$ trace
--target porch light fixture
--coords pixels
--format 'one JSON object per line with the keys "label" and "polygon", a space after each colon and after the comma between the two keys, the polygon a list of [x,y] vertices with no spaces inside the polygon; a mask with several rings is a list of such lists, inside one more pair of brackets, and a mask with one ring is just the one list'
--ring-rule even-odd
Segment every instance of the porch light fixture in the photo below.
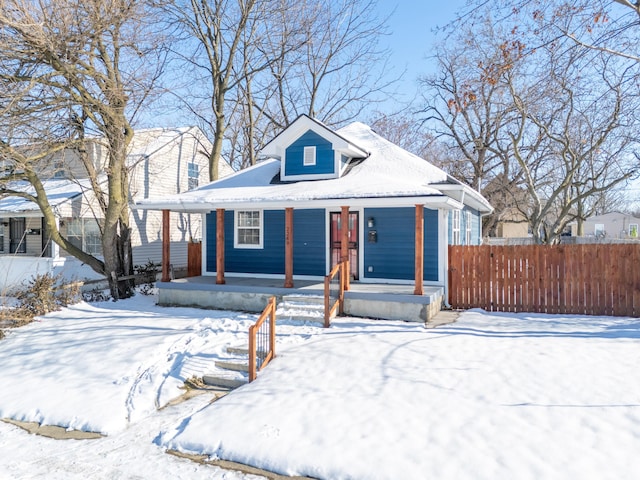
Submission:
{"label": "porch light fixture", "polygon": [[375,222],[373,217],[369,217],[367,221],[367,224],[368,228],[373,228],[375,226]]}

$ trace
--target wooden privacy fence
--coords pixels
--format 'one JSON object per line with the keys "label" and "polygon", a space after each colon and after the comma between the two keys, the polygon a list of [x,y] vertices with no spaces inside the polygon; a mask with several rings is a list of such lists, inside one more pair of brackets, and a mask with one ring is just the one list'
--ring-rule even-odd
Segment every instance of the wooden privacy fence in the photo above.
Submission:
{"label": "wooden privacy fence", "polygon": [[627,316],[640,316],[640,244],[529,245],[505,246],[449,246],[449,302],[453,308],[482,308],[489,311],[522,312]]}

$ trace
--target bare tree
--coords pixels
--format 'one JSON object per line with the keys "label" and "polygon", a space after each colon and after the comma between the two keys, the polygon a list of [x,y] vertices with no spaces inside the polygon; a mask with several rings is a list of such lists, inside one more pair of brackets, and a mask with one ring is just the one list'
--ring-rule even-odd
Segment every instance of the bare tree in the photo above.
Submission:
{"label": "bare tree", "polygon": [[276,61],[270,64],[269,76],[261,80],[274,86],[272,97],[264,99],[269,107],[265,109],[268,117],[278,129],[284,128],[301,114],[306,114],[330,125],[338,125],[356,119],[368,105],[387,98],[386,92],[396,79],[382,76],[390,53],[380,46],[380,40],[386,32],[386,18],[379,19],[375,14],[376,0],[331,1],[303,0],[294,3],[283,11],[284,17],[281,21],[286,25],[299,27],[282,29],[278,38],[272,38],[265,53]]}
{"label": "bare tree", "polygon": [[[526,30],[532,25],[514,25],[512,18],[496,22],[494,11],[479,19],[477,11],[474,31],[457,30],[447,41],[459,47],[439,51],[440,75],[425,79],[423,85],[432,95],[427,102],[428,121],[436,121],[436,132],[442,137],[451,139],[464,155],[470,174],[465,180],[483,192],[496,207],[495,219],[515,207],[528,223],[537,241],[553,243],[558,240],[568,222],[585,217],[596,199],[634,176],[633,152],[637,93],[634,87],[635,66],[618,57],[614,58],[564,42],[551,40],[530,49],[518,29]],[[485,233],[492,231],[490,222]]]}
{"label": "bare tree", "polygon": [[[209,153],[210,180],[216,180],[219,175],[219,164],[228,128],[232,119],[232,112],[238,109],[238,89],[242,82],[250,81],[255,73],[266,68],[271,60],[259,55],[259,47],[265,34],[272,3],[266,0],[243,0],[239,1],[221,0],[177,0],[169,5],[168,10],[182,27],[184,34],[183,40],[176,45],[175,52],[191,74],[187,92],[183,94],[184,104],[199,121],[205,131],[212,135],[212,149]],[[200,85],[194,86],[195,79]],[[272,2],[278,6],[280,2]]]}
{"label": "bare tree", "polygon": [[[151,70],[146,62],[150,51],[160,52],[144,22],[151,18],[150,4],[142,0],[46,0],[39,2],[24,0],[4,0],[0,14],[0,47],[3,51],[0,66],[0,88],[3,93],[1,154],[14,168],[0,180],[3,195],[18,195],[36,203],[41,209],[46,227],[53,241],[108,279],[112,296],[116,299],[132,294],[132,281],[118,282],[119,277],[133,273],[129,225],[127,149],[133,135],[131,118],[150,90],[161,66],[155,57]],[[79,154],[99,209],[103,259],[88,254],[75,246],[60,233],[40,175],[44,163],[62,149],[75,149]],[[105,165],[96,165],[84,149],[86,132],[98,136],[107,151]],[[19,180],[29,182],[36,194],[11,187]],[[106,175],[106,186],[98,177],[103,171]]]}
{"label": "bare tree", "polygon": [[[517,91],[517,87],[512,83],[512,93],[515,105],[520,113],[520,129],[510,134],[515,158],[523,173],[524,184],[529,194],[525,201],[518,203],[518,208],[529,221],[534,237],[539,242],[556,243],[569,222],[577,220],[580,231],[582,222],[590,215],[604,194],[634,177],[637,169],[632,152],[635,144],[633,112],[636,105],[635,99],[630,99],[625,89],[625,73],[610,69],[605,61],[600,72],[606,90],[595,87],[596,83],[590,88],[579,80],[575,65],[581,63],[575,57],[562,55],[558,58],[553,53],[548,57],[548,74],[526,90]],[[592,62],[598,61],[589,57]]]}
{"label": "bare tree", "polygon": [[183,39],[176,47],[183,64],[189,65],[192,78],[203,81],[195,88],[192,80],[186,88],[179,88],[177,93],[200,124],[213,137],[213,147],[210,155],[211,179],[217,179],[217,165],[223,153],[234,166],[241,168],[256,163],[256,153],[275,132],[285,127],[303,113],[332,125],[343,123],[356,117],[367,104],[382,98],[382,92],[390,82],[382,80],[376,69],[382,69],[388,53],[378,47],[378,40],[384,33],[384,21],[377,20],[373,12],[374,0],[356,0],[351,2],[311,0],[247,0],[236,2],[225,0],[177,0],[169,10],[184,29]]}

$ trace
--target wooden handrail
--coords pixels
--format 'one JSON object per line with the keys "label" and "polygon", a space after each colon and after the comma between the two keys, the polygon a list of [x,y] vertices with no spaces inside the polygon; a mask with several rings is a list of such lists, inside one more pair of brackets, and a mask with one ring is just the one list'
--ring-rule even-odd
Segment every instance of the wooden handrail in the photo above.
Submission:
{"label": "wooden handrail", "polygon": [[[324,283],[324,305],[325,303],[324,327],[327,328],[330,326],[330,320],[336,309],[339,308],[339,313],[341,316],[344,312],[344,292],[346,288],[347,277],[349,270],[349,261],[345,259],[345,261],[338,263],[325,278]],[[331,282],[339,273],[339,290],[338,297],[335,302],[331,305],[330,292],[330,286]]]}
{"label": "wooden handrail", "polygon": [[[257,372],[262,370],[276,355],[275,346],[276,298],[272,296],[268,301],[267,305],[254,325],[250,326],[249,331],[249,383],[257,378]],[[260,365],[257,365],[258,353],[260,353]],[[269,323],[265,325],[265,321],[269,316]],[[265,338],[268,334],[268,347]],[[262,348],[258,350],[258,342]],[[261,337],[259,342],[258,337],[259,333]],[[268,328],[268,332],[263,331]]]}

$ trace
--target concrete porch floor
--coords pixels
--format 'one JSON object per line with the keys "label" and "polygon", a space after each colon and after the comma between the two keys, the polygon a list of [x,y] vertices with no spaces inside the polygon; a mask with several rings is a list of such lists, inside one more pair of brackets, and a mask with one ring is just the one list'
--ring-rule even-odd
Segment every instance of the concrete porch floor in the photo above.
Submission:
{"label": "concrete porch floor", "polygon": [[[262,311],[270,296],[276,296],[279,303],[285,295],[324,295],[324,285],[322,281],[304,280],[294,280],[294,288],[283,288],[283,279],[248,278],[227,276],[225,284],[217,285],[215,276],[198,276],[157,283],[160,305],[173,305],[258,312]],[[424,285],[424,295],[413,295],[414,285],[352,282],[350,290],[345,293],[345,315],[374,318],[427,322],[440,311],[443,299],[443,288],[439,286]]]}

